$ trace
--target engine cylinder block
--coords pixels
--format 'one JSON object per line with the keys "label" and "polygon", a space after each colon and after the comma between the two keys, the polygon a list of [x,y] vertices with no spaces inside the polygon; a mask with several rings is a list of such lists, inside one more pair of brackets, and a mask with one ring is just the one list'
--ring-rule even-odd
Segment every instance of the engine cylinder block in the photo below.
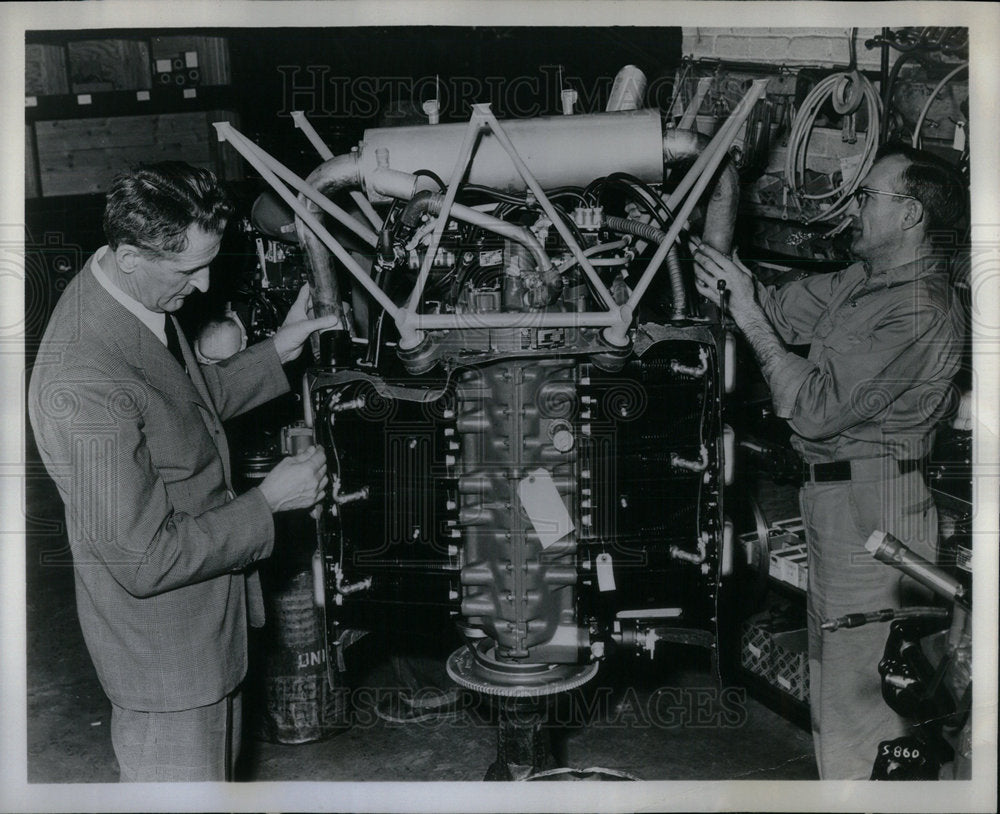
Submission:
{"label": "engine cylinder block", "polygon": [[543,355],[531,350],[453,368],[443,377],[391,380],[358,371],[324,371],[313,379],[310,397],[321,442],[330,449],[343,494],[365,493],[366,499],[340,504],[325,519],[323,542],[328,633],[331,643],[346,629],[375,629],[406,636],[455,631],[470,648],[468,669],[484,682],[520,692],[526,682],[541,688],[584,679],[575,671],[616,650],[653,653],[657,640],[715,645],[723,526],[719,357],[722,337],[701,326],[670,328],[647,324],[618,372],[603,371],[589,352]]}
{"label": "engine cylinder block", "polygon": [[497,658],[553,662],[576,662],[582,641],[574,619],[574,586],[577,582],[575,529],[578,512],[577,451],[571,446],[561,450],[553,444],[554,427],[564,433],[572,427],[577,366],[573,360],[510,360],[465,370],[457,380],[457,429],[462,442],[458,479],[460,499],[459,518],[465,554],[461,574],[462,596],[461,611],[469,628],[478,628],[496,642]]}

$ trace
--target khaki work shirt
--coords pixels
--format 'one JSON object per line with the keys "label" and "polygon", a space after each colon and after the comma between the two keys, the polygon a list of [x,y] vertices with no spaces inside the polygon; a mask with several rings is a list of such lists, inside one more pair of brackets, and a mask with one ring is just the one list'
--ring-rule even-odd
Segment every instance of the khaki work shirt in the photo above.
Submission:
{"label": "khaki work shirt", "polygon": [[790,345],[810,345],[808,359],[787,351],[769,384],[777,416],[787,419],[793,432],[792,444],[808,463],[888,456],[904,461],[926,457],[933,439],[933,428],[951,406],[951,380],[959,368],[963,325],[957,298],[949,282],[945,263],[939,258],[926,258],[873,275],[865,263],[856,263],[836,273],[818,275],[777,288],[758,286],[758,300],[778,334]]}

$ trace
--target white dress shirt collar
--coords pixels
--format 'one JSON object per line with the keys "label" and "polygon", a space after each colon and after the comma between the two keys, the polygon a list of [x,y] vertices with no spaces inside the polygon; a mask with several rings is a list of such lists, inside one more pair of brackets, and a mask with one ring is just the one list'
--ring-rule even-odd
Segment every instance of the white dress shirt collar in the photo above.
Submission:
{"label": "white dress shirt collar", "polygon": [[167,342],[165,330],[165,321],[168,315],[152,311],[116,286],[107,275],[101,265],[101,261],[106,257],[109,250],[107,245],[97,250],[91,263],[91,269],[98,282],[122,305],[132,313],[153,332],[156,337],[166,346]]}

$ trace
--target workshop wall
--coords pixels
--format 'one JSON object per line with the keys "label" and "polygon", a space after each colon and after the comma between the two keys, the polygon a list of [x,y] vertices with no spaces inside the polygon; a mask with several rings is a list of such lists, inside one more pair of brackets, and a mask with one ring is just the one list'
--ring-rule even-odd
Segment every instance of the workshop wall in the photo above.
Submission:
{"label": "workshop wall", "polygon": [[[751,79],[767,78],[767,96],[737,139],[734,152],[743,182],[741,205],[752,218],[754,234],[741,237],[761,249],[809,261],[845,259],[834,241],[814,241],[844,215],[847,196],[878,145],[889,141],[914,142],[952,162],[962,163],[968,152],[967,133],[968,118],[967,31],[963,29],[902,28],[893,30],[842,27],[778,28],[717,28],[691,27],[682,29],[683,66],[676,73],[673,115],[696,109],[695,126],[703,133],[712,134],[735,107]],[[833,102],[831,79],[851,66],[852,52],[866,88],[861,103],[841,112]],[[882,88],[882,48],[875,44],[888,42],[888,88]]]}
{"label": "workshop wall", "polygon": [[[719,28],[687,27],[682,29],[682,53],[686,56],[736,61],[764,62],[791,66],[808,65],[828,67],[847,64],[850,58],[849,47],[850,28]],[[864,42],[878,34],[879,28],[858,28],[856,35],[858,67],[865,70],[878,70],[880,60],[880,49],[869,50],[864,47]]]}
{"label": "workshop wall", "polygon": [[27,199],[102,193],[125,164],[153,160],[183,160],[215,171],[228,180],[243,178],[243,164],[231,151],[221,150],[211,122],[225,120],[239,125],[238,108],[244,103],[231,78],[228,38],[198,35],[162,36],[152,32],[122,31],[120,36],[86,36],[81,32],[31,32],[36,41],[25,46],[25,181]]}

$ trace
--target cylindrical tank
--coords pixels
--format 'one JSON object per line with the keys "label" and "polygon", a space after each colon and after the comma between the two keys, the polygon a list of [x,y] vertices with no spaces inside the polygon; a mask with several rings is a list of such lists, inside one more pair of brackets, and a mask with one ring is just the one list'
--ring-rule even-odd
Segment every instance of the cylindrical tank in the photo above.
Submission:
{"label": "cylindrical tank", "polygon": [[[312,523],[303,511],[279,514],[275,519],[275,539],[282,556],[271,558],[260,566],[266,613],[265,627],[251,635],[250,657],[252,665],[248,678],[247,695],[251,710],[251,732],[258,739],[285,744],[298,744],[324,739],[348,729],[349,692],[343,676],[333,664],[328,664],[322,609],[315,606],[311,556],[316,543]],[[272,438],[270,443],[245,452],[236,462],[237,487],[241,492],[258,485],[281,459],[277,440]],[[305,441],[293,441],[297,447]]]}
{"label": "cylindrical tank", "polygon": [[[657,110],[631,110],[627,111],[500,121],[520,156],[542,187],[585,184],[596,178],[619,172],[630,173],[647,182],[661,182],[663,173],[662,124]],[[423,169],[432,171],[448,182],[468,129],[468,123],[449,124],[371,129],[365,131],[360,147],[359,163],[366,187],[370,187],[370,177],[377,165],[376,151],[387,150],[389,168],[410,173]],[[523,191],[526,186],[514,167],[510,158],[490,131],[485,128],[473,157],[467,181],[508,191]]]}

